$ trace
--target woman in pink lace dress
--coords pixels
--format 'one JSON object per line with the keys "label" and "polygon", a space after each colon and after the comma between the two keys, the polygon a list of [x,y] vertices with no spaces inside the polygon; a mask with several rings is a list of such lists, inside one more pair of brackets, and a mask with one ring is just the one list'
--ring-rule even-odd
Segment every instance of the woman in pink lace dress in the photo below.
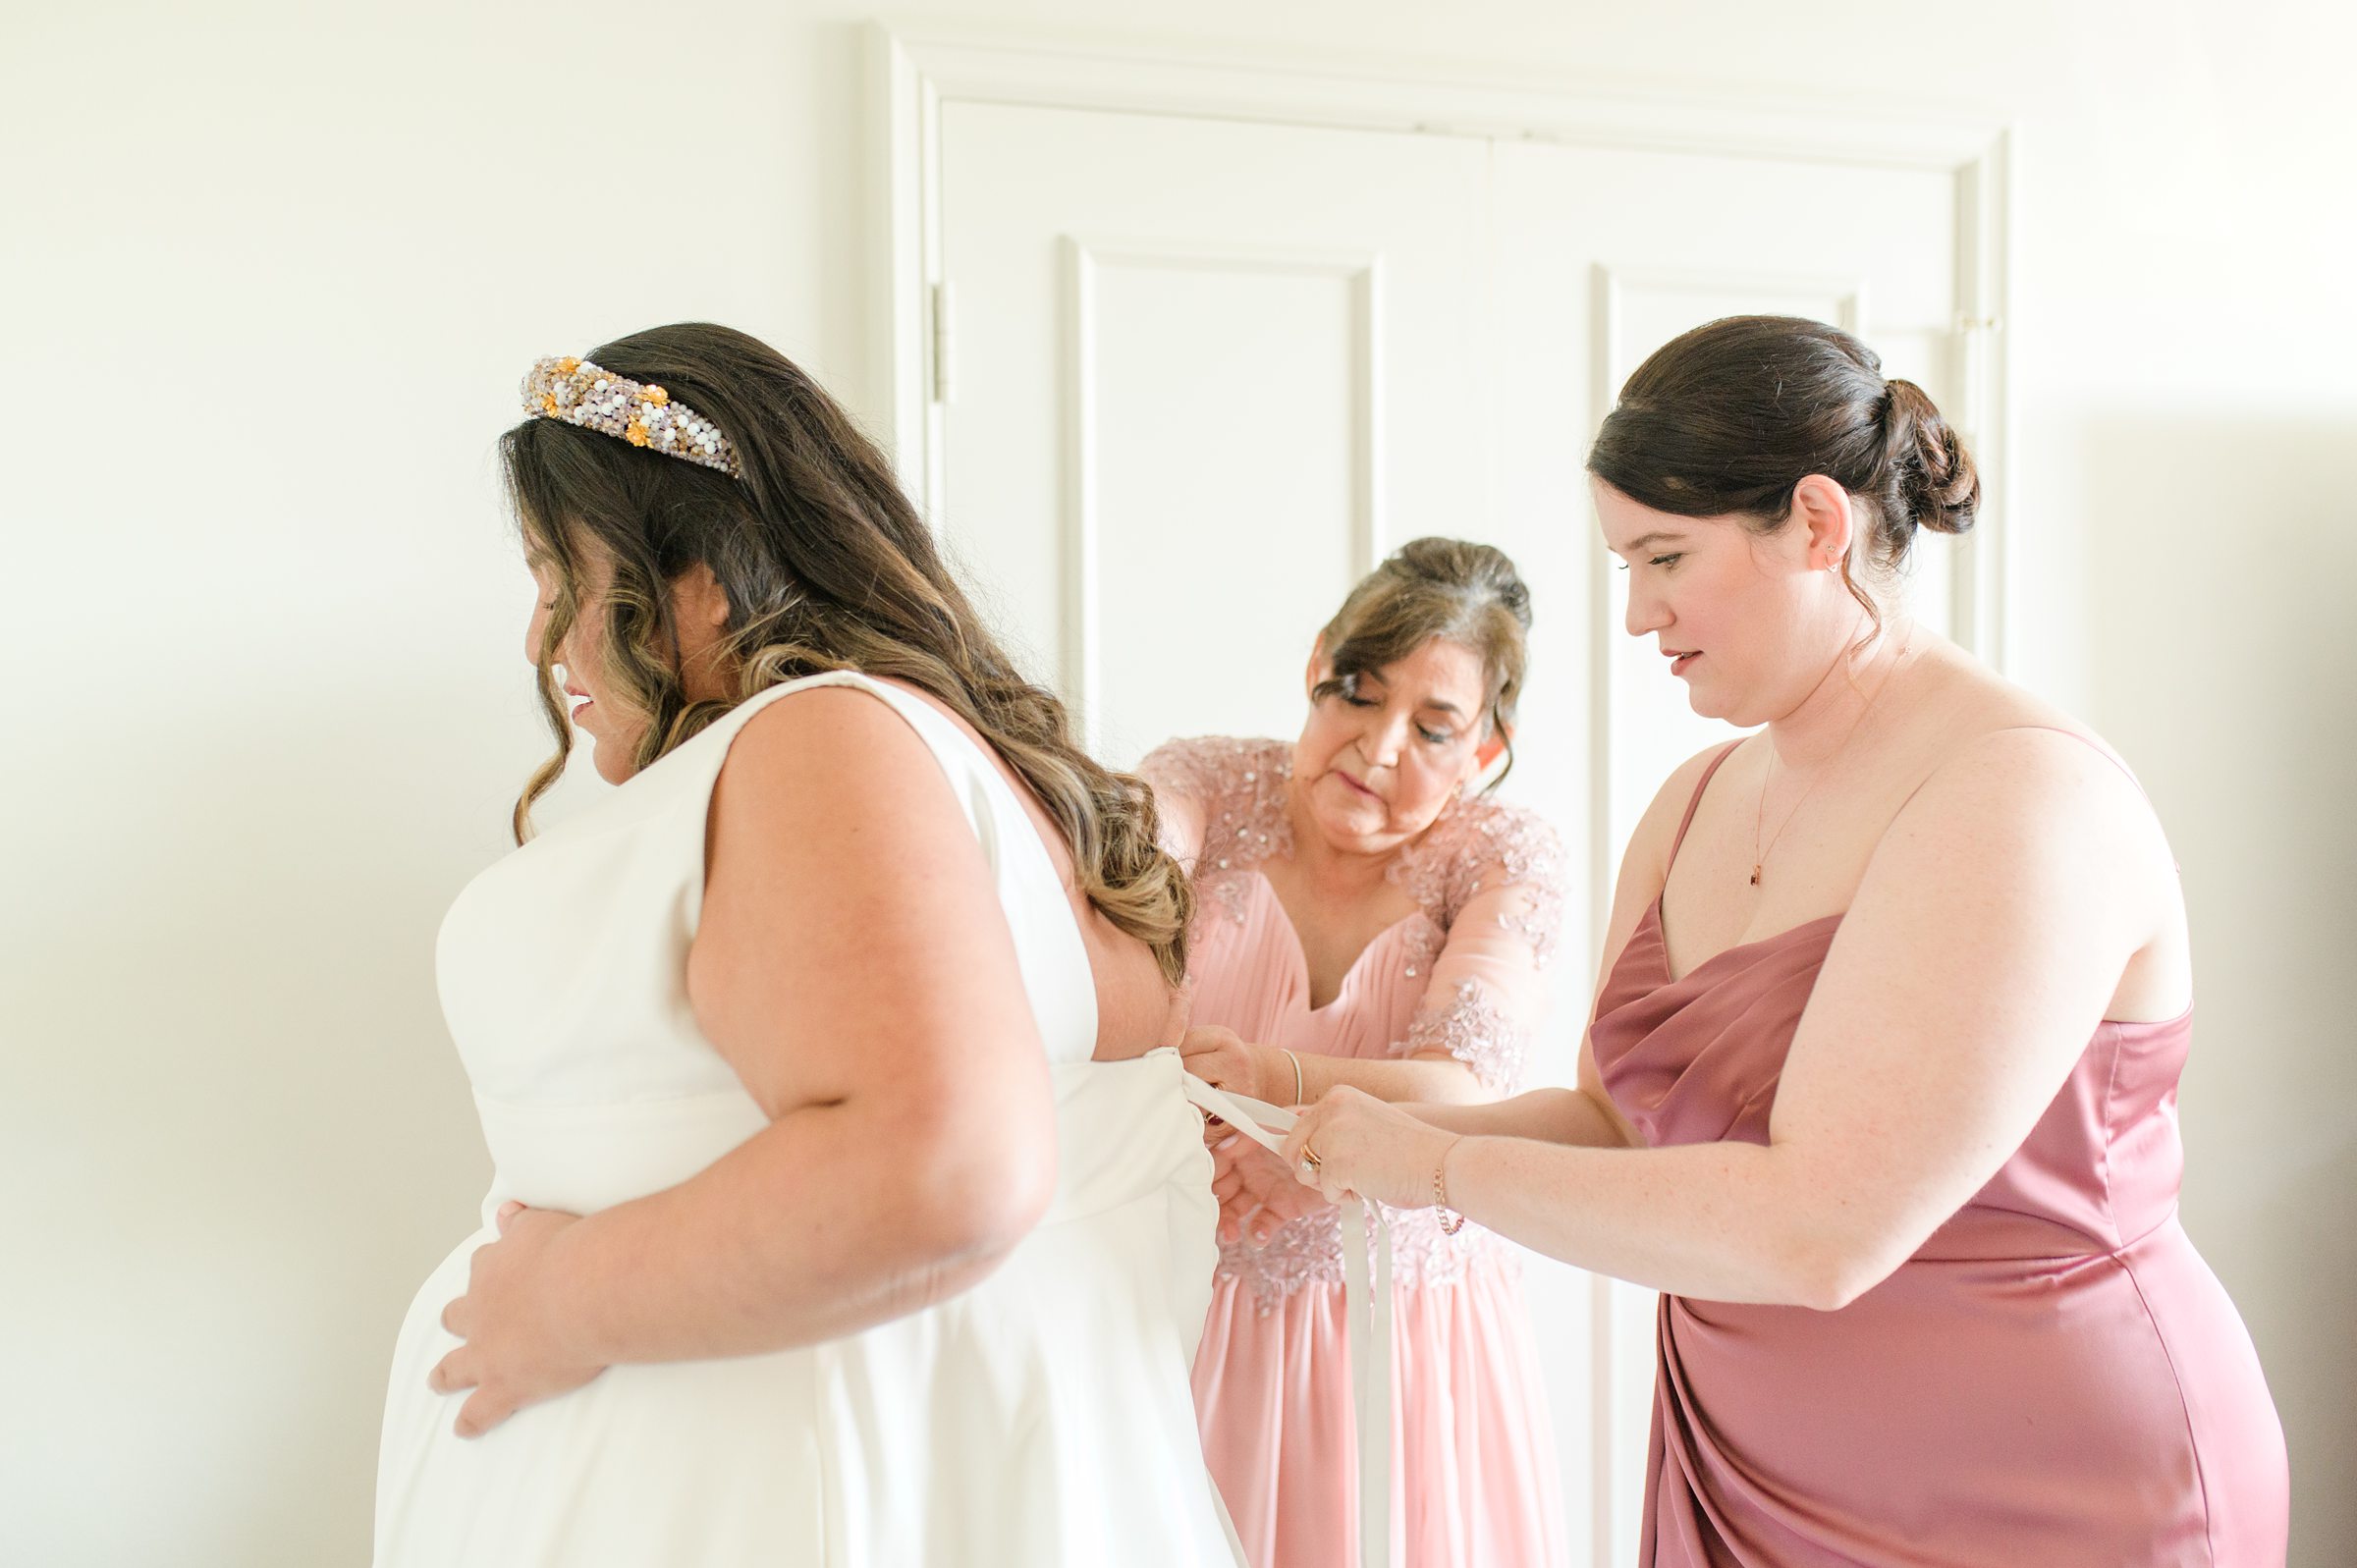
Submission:
{"label": "woman in pink lace dress", "polygon": [[[1184,1048],[1191,1070],[1226,1089],[1288,1106],[1346,1084],[1387,1100],[1472,1103],[1515,1092],[1542,1008],[1562,895],[1558,839],[1541,819],[1481,793],[1478,778],[1505,754],[1524,672],[1528,596],[1506,556],[1486,546],[1427,538],[1406,545],[1352,592],[1320,638],[1307,675],[1310,713],[1296,741],[1197,738],[1163,745],[1139,769],[1155,784],[1166,843],[1194,869],[1199,904],[1189,968],[1193,1021]],[[1558,1563],[1564,1555],[1552,1438],[1513,1251],[1474,1224],[1449,1234],[1429,1209],[1393,1215],[1397,1261],[1393,1532],[1406,1568]],[[1359,1561],[1356,1462],[1337,1211],[1295,1203],[1256,1213],[1231,1206],[1194,1384],[1207,1456],[1254,1568],[1339,1568]]]}

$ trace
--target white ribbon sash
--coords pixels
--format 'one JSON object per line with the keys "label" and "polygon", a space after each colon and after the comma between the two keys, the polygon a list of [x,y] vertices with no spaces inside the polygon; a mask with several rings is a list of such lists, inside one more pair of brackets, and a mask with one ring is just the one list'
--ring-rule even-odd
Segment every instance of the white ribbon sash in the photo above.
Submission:
{"label": "white ribbon sash", "polygon": [[[1361,1568],[1389,1568],[1391,1557],[1392,1344],[1394,1332],[1393,1254],[1390,1233],[1379,1213],[1374,1217],[1375,1244],[1370,1281],[1367,1207],[1354,1198],[1339,1204],[1357,1454]],[[1181,1076],[1188,1102],[1275,1153],[1281,1152],[1283,1137],[1298,1119],[1293,1111],[1217,1089],[1190,1073]]]}

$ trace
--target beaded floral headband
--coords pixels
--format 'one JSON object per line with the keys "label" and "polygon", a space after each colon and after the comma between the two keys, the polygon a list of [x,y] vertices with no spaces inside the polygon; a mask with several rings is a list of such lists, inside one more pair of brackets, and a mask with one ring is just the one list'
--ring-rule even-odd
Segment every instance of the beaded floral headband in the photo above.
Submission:
{"label": "beaded floral headband", "polygon": [[527,413],[596,430],[636,446],[710,467],[740,479],[743,474],[733,445],[712,421],[672,399],[663,387],[635,382],[574,355],[539,359],[521,384],[522,403]]}

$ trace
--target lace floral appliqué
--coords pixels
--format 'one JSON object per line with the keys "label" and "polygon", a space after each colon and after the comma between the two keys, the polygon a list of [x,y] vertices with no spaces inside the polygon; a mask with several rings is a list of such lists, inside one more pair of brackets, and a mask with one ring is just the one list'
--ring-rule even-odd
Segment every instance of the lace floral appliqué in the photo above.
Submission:
{"label": "lace floral appliqu\u00e9", "polygon": [[[1218,1274],[1239,1280],[1253,1292],[1257,1316],[1268,1316],[1288,1296],[1309,1284],[1341,1286],[1343,1280],[1339,1212],[1309,1215],[1283,1225],[1265,1245],[1222,1244]],[[1439,1210],[1400,1210],[1382,1208],[1393,1237],[1395,1283],[1404,1289],[1457,1283],[1476,1257],[1507,1271],[1519,1266],[1514,1251],[1492,1233],[1468,1221],[1453,1236],[1443,1229]],[[1371,1247],[1374,1220],[1368,1217]]]}
{"label": "lace floral appliqu\u00e9", "polygon": [[1402,1054],[1442,1051],[1465,1063],[1487,1090],[1500,1097],[1512,1092],[1519,1083],[1527,1052],[1528,1037],[1476,980],[1462,979],[1456,983],[1454,999],[1446,1007],[1421,1009],[1411,1024]]}
{"label": "lace floral appliqu\u00e9", "polygon": [[[1459,916],[1484,889],[1516,889],[1493,918],[1527,944],[1534,965],[1543,967],[1554,951],[1563,899],[1564,855],[1555,831],[1533,813],[1486,797],[1455,802],[1395,861],[1387,875],[1413,898],[1425,918],[1413,922],[1401,946],[1404,974],[1412,979],[1429,975]],[[1188,869],[1199,892],[1198,921],[1219,912],[1240,923],[1246,916],[1252,875],[1263,861],[1293,852],[1287,808],[1292,746],[1282,740],[1199,737],[1169,742],[1145,758],[1137,771],[1158,788],[1199,803],[1205,816],[1202,848]],[[1447,1005],[1422,1007],[1395,1052],[1444,1051],[1465,1062],[1492,1093],[1510,1093],[1518,1082],[1528,1048],[1527,1035],[1478,982],[1460,980]],[[1340,1215],[1330,1211],[1287,1222],[1263,1246],[1222,1245],[1219,1272],[1248,1284],[1263,1315],[1305,1284],[1342,1284]],[[1515,1267],[1514,1250],[1473,1223],[1450,1235],[1434,1210],[1386,1210],[1398,1283],[1411,1287],[1454,1282],[1476,1257],[1491,1257],[1499,1268]]]}
{"label": "lace floral appliqu\u00e9", "polygon": [[1499,923],[1529,943],[1536,966],[1544,968],[1553,956],[1564,894],[1564,857],[1559,834],[1541,818],[1523,808],[1485,798],[1458,801],[1403,851],[1388,875],[1425,910],[1438,933],[1446,935],[1466,903],[1486,887],[1521,886],[1526,892],[1517,906],[1499,913]]}
{"label": "lace floral appliqu\u00e9", "polygon": [[[1419,970],[1431,964],[1463,905],[1486,886],[1521,885],[1528,891],[1517,906],[1498,915],[1501,925],[1525,939],[1541,968],[1552,958],[1564,893],[1564,858],[1559,834],[1541,818],[1516,806],[1481,797],[1455,802],[1396,860],[1388,875],[1411,896],[1428,917],[1408,945],[1409,961]],[[1293,852],[1286,800],[1291,776],[1291,746],[1283,740],[1208,736],[1169,741],[1145,758],[1137,771],[1156,786],[1201,802],[1205,813],[1204,842],[1189,871],[1200,891],[1211,892],[1231,919],[1243,919],[1249,875],[1262,861]]]}
{"label": "lace floral appliqu\u00e9", "polygon": [[1199,893],[1209,893],[1226,915],[1240,924],[1245,915],[1250,873],[1265,859],[1291,855],[1292,841],[1286,804],[1291,773],[1291,747],[1284,741],[1211,736],[1173,740],[1154,750],[1137,770],[1154,786],[1200,801],[1206,818],[1201,852],[1187,868]]}

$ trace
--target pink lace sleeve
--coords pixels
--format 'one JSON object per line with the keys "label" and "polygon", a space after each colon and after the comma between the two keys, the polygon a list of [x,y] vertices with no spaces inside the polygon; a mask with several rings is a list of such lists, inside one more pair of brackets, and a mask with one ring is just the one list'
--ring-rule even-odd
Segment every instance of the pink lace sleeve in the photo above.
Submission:
{"label": "pink lace sleeve", "polygon": [[1163,846],[1185,864],[1199,891],[1212,894],[1218,905],[1240,917],[1240,875],[1270,856],[1290,854],[1291,838],[1284,808],[1292,749],[1284,741],[1210,736],[1171,740],[1149,753],[1135,771],[1155,788]]}
{"label": "pink lace sleeve", "polygon": [[1441,938],[1423,1001],[1395,1053],[1401,1055],[1446,1054],[1465,1062],[1490,1092],[1506,1096],[1520,1087],[1531,1038],[1545,1018],[1549,989],[1544,972],[1559,936],[1563,896],[1562,845],[1554,830],[1535,814],[1498,802],[1468,802],[1433,828],[1401,867],[1401,880],[1424,906]]}
{"label": "pink lace sleeve", "polygon": [[1207,805],[1221,789],[1201,751],[1207,742],[1201,739],[1173,739],[1150,751],[1134,770],[1154,791],[1160,845],[1183,864],[1191,865],[1200,853]]}

